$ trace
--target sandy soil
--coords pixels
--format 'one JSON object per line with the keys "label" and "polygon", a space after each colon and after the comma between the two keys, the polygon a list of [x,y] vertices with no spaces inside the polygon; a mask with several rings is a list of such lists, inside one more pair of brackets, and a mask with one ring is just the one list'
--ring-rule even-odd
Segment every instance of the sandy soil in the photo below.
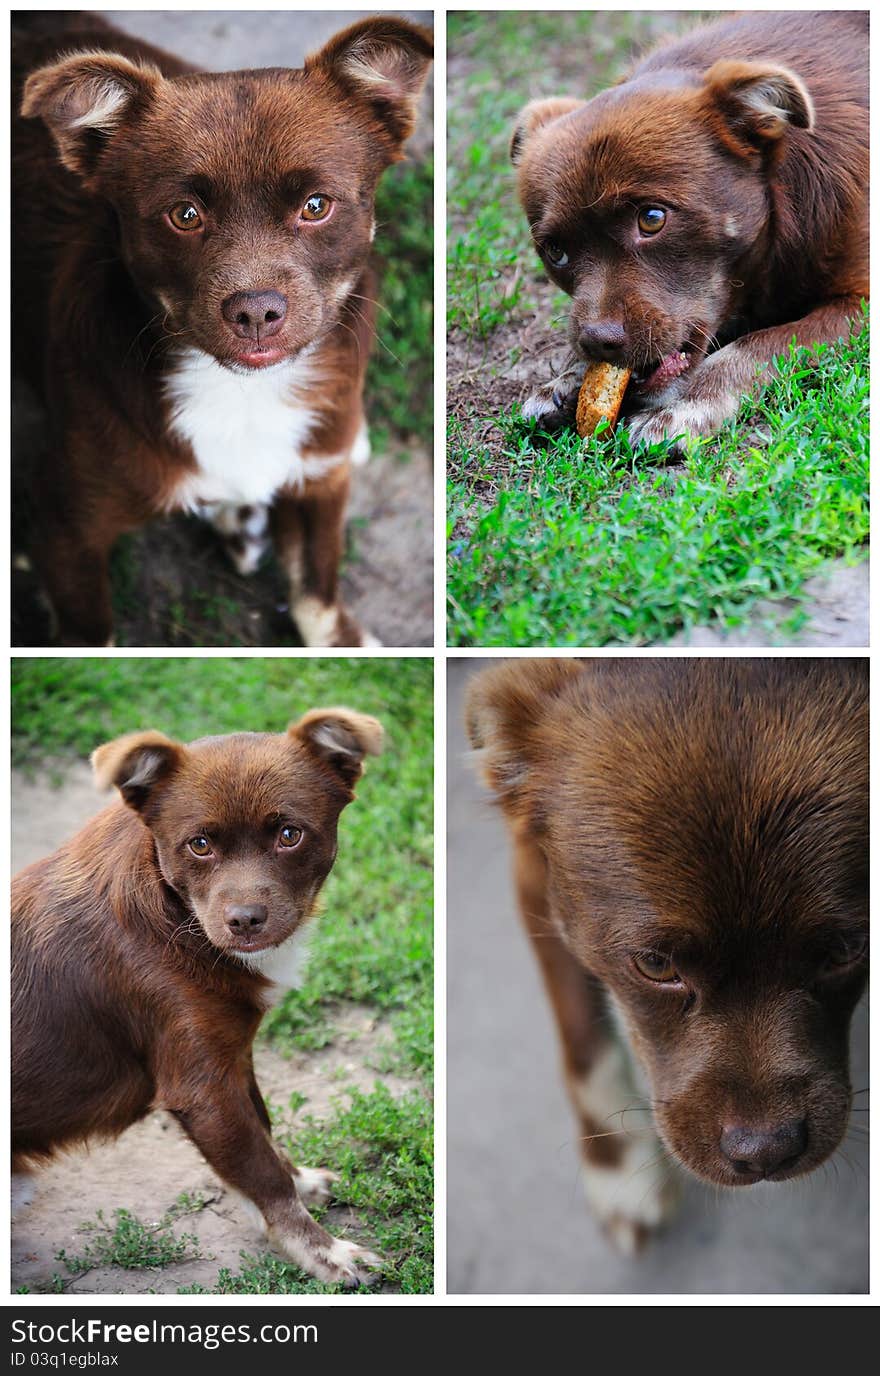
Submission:
{"label": "sandy soil", "polygon": [[[262,1251],[261,1237],[253,1222],[168,1115],[157,1110],[113,1142],[66,1155],[39,1174],[35,1201],[21,1210],[14,1227],[11,1265],[12,1289],[48,1290],[59,1275],[68,1293],[175,1293],[180,1286],[214,1286],[221,1266],[240,1271],[242,1250],[256,1255]],[[352,1004],[335,1019],[339,1034],[332,1045],[315,1052],[296,1052],[289,1060],[267,1045],[258,1045],[255,1054],[257,1077],[266,1098],[280,1114],[279,1134],[292,1124],[289,1097],[295,1091],[308,1101],[297,1111],[321,1121],[330,1116],[345,1084],[369,1091],[377,1080],[398,1096],[414,1083],[396,1075],[380,1074],[371,1065],[389,1032],[373,1010]],[[72,1277],[55,1257],[62,1248],[71,1256],[82,1255],[90,1238],[81,1228],[101,1210],[108,1221],[116,1209],[129,1209],[147,1226],[158,1223],[182,1192],[203,1197],[206,1207],[180,1218],[174,1232],[194,1234],[198,1242],[187,1251],[194,1258],[150,1271],[100,1267]],[[50,852],[108,801],[94,790],[89,766],[79,764],[30,779],[14,777],[12,857],[14,871]],[[347,1207],[331,1208],[326,1225],[334,1233],[360,1237],[359,1221]],[[52,786],[62,776],[63,788]]]}

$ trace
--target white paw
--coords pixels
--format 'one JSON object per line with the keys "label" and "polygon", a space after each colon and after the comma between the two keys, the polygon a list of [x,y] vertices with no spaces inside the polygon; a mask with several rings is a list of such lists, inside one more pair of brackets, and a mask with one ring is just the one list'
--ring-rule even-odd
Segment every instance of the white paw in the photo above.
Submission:
{"label": "white paw", "polygon": [[632,442],[656,443],[681,439],[680,447],[686,446],[688,440],[713,435],[727,422],[736,417],[747,389],[746,374],[741,386],[737,372],[731,380],[732,366],[718,367],[718,361],[723,362],[721,353],[706,361],[692,374],[685,374],[653,399],[646,409],[630,416],[627,425]]}
{"label": "white paw", "polygon": [[536,388],[525,400],[521,408],[523,419],[535,419],[548,429],[555,430],[574,422],[578,393],[585,365],[580,365],[577,371],[570,371],[551,381]]}
{"label": "white paw", "polygon": [[587,1199],[604,1232],[619,1251],[628,1256],[636,1256],[649,1240],[675,1213],[680,1193],[678,1178],[657,1137],[649,1134],[630,1141],[619,1164],[607,1167],[583,1163],[583,1180]]}
{"label": "white paw", "polygon": [[380,648],[384,645],[380,639],[371,633],[362,629],[361,634],[361,646],[365,648]]}
{"label": "white paw", "polygon": [[587,1074],[569,1083],[572,1095],[585,1126],[583,1176],[586,1197],[607,1236],[622,1253],[634,1256],[675,1211],[678,1198],[678,1177],[654,1129],[649,1106],[628,1051],[618,1040],[608,1042],[596,1056]]}
{"label": "white paw", "polygon": [[326,1278],[328,1283],[342,1284],[350,1288],[360,1285],[370,1285],[376,1278],[375,1273],[383,1268],[384,1263],[378,1255],[352,1242],[336,1238],[328,1254],[325,1268],[330,1274]]}
{"label": "white paw", "polygon": [[294,1176],[298,1196],[307,1207],[326,1204],[333,1192],[332,1187],[339,1181],[339,1176],[334,1172],[320,1168],[295,1167]]}

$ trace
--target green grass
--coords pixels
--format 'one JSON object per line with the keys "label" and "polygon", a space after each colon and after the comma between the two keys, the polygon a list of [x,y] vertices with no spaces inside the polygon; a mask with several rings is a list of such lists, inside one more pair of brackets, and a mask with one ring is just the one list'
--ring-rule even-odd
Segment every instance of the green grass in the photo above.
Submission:
{"label": "green grass", "polygon": [[[433,664],[428,659],[168,659],[104,660],[77,658],[15,660],[12,673],[13,760],[29,772],[49,763],[61,773],[65,759],[85,757],[97,744],[127,731],[151,726],[179,739],[240,730],[279,730],[312,706],[342,704],[376,715],[386,727],[386,752],[369,763],[355,802],[340,816],[338,861],[325,886],[304,988],[289,995],[264,1021],[264,1032],[281,1051],[306,1051],[345,1040],[347,1061],[366,1060],[344,1026],[345,1009],[354,1004],[370,1009],[383,1032],[365,1062],[378,1078],[372,1094],[354,1091],[342,1077],[334,1116],[319,1125],[305,1118],[294,1139],[294,1160],[334,1168],[343,1176],[342,1197],[355,1211],[357,1235],[386,1258],[391,1268],[385,1282],[400,1289],[431,1289],[432,1266],[430,1149],[432,1137]],[[245,1292],[314,1293],[317,1285],[283,1262],[263,1258],[244,1264],[240,1275],[216,1281]],[[377,1076],[391,1069],[412,1087],[401,1099],[392,1097]],[[290,1109],[309,1108],[292,1077]]]}
{"label": "green grass", "polygon": [[[197,1240],[191,1233],[174,1234],[173,1224],[181,1211],[171,1210],[155,1225],[146,1225],[128,1210],[120,1208],[114,1211],[112,1224],[105,1219],[102,1211],[98,1211],[95,1222],[81,1225],[79,1230],[90,1238],[81,1252],[73,1255],[62,1249],[56,1255],[56,1260],[62,1262],[69,1276],[78,1276],[98,1267],[117,1267],[128,1270],[153,1269],[196,1259],[200,1256]],[[191,1207],[184,1212],[193,1212]]]}
{"label": "green grass", "polygon": [[398,165],[387,172],[380,183],[377,197],[375,255],[379,271],[378,306],[376,310],[376,337],[371,358],[366,389],[373,447],[378,451],[384,447],[386,432],[405,439],[413,437],[430,446],[433,436],[433,164],[432,160]]}
{"label": "green grass", "polygon": [[740,625],[759,600],[797,596],[809,574],[832,555],[858,561],[868,536],[868,332],[866,328],[845,348],[819,350],[811,368],[802,349],[781,360],[778,380],[717,437],[693,444],[683,472],[666,467],[667,447],[659,444],[633,453],[624,430],[583,445],[574,434],[548,444],[510,416],[497,418],[504,437],[500,458],[475,449],[455,425],[450,436],[449,535],[450,644],[460,645],[579,645],[664,640],[677,630],[716,621],[730,628]]}

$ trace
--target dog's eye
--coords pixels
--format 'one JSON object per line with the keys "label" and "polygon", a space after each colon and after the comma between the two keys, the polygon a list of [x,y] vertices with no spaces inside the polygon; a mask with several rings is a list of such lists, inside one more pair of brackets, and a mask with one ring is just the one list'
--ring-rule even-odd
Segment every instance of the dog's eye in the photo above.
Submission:
{"label": "dog's eye", "polygon": [[556,267],[565,267],[568,263],[568,255],[560,245],[552,242],[545,244],[543,250],[545,257]]}
{"label": "dog's eye", "polygon": [[207,838],[203,836],[198,836],[188,841],[188,846],[192,853],[200,858],[204,858],[212,855],[212,850],[209,842]]}
{"label": "dog's eye", "polygon": [[667,217],[667,212],[660,207],[644,207],[639,213],[637,222],[640,231],[647,236],[655,235],[664,227]]}
{"label": "dog's eye", "polygon": [[656,983],[675,984],[681,983],[680,977],[670,958],[659,952],[651,951],[636,952],[632,958],[634,966],[644,977]]}
{"label": "dog's eye", "polygon": [[841,937],[839,941],[826,956],[825,968],[830,972],[837,972],[857,963],[865,953],[867,948],[867,936],[863,934],[854,934],[848,937]]}
{"label": "dog's eye", "polygon": [[300,842],[303,836],[303,830],[294,826],[287,825],[280,830],[279,837],[279,845],[284,848],[295,848]]}
{"label": "dog's eye", "polygon": [[198,209],[191,203],[184,202],[174,206],[168,213],[168,217],[176,229],[185,232],[196,230],[202,227],[203,221]]}
{"label": "dog's eye", "polygon": [[301,219],[308,221],[317,221],[325,219],[329,214],[332,203],[328,197],[316,194],[309,197],[305,203],[301,212]]}

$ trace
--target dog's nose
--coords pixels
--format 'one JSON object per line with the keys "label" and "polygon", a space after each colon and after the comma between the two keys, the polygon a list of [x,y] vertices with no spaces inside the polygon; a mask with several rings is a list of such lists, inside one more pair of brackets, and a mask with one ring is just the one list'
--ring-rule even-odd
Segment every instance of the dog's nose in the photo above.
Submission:
{"label": "dog's nose", "polygon": [[721,1151],[738,1174],[764,1177],[783,1167],[790,1167],[803,1153],[807,1144],[807,1125],[805,1119],[791,1120],[773,1128],[756,1128],[740,1125],[730,1125],[723,1128],[720,1140]]}
{"label": "dog's nose", "polygon": [[224,911],[227,927],[234,933],[252,933],[257,931],[265,925],[268,915],[267,907],[263,904],[237,904],[231,903],[226,905]]}
{"label": "dog's nose", "polygon": [[236,292],[226,298],[221,304],[221,315],[239,338],[259,340],[276,335],[281,329],[287,313],[287,297],[276,291]]}
{"label": "dog's nose", "polygon": [[611,320],[602,320],[580,326],[578,337],[578,345],[585,357],[612,363],[623,361],[628,341],[626,328],[621,321]]}

